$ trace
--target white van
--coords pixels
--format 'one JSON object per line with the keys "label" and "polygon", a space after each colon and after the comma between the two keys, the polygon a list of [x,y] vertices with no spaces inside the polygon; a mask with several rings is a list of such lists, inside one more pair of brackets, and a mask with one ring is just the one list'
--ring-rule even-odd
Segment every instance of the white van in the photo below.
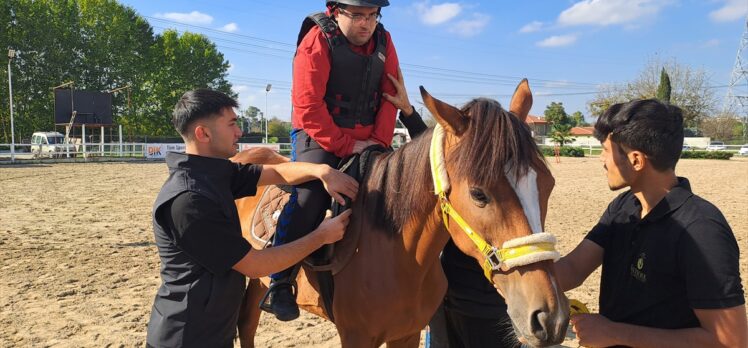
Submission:
{"label": "white van", "polygon": [[62,157],[66,156],[68,149],[72,155],[74,155],[75,147],[71,144],[64,144],[64,135],[58,132],[34,132],[31,139],[31,152],[34,157]]}

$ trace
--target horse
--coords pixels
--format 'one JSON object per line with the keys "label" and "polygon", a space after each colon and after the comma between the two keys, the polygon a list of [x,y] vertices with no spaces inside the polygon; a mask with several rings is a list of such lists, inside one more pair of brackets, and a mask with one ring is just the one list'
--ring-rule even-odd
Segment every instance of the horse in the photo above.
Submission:
{"label": "horse", "polygon": [[[395,151],[378,156],[360,185],[358,194],[352,204],[353,211],[346,235],[359,230],[356,251],[342,270],[335,274],[332,313],[342,347],[378,347],[385,343],[390,347],[418,347],[421,329],[425,327],[444,298],[447,282],[439,260],[440,252],[451,237],[460,250],[472,257],[481,265],[487,278],[505,299],[516,338],[524,343],[541,347],[560,343],[564,339],[569,319],[568,301],[561,291],[555,278],[553,261],[559,257],[554,248],[555,238],[543,231],[549,196],[555,183],[543,157],[524,122],[532,104],[532,95],[526,78],[517,87],[506,112],[496,100],[481,98],[473,99],[460,109],[434,98],[421,86],[421,94],[425,105],[438,123]],[[250,279],[237,326],[242,347],[252,347],[261,312],[257,305],[266,290],[268,280]],[[298,304],[306,311],[330,319],[319,294],[316,277],[307,277],[303,268],[298,277]],[[259,198],[250,197],[236,202],[246,239],[249,222]],[[287,161],[279,156],[265,156],[268,164]]]}

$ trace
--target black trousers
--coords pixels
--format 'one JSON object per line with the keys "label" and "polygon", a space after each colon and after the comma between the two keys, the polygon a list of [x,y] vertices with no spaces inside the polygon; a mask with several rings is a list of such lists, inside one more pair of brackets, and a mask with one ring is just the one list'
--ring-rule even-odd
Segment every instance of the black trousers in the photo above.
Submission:
{"label": "black trousers", "polygon": [[[322,181],[315,180],[306,183],[294,186],[289,201],[284,207],[278,221],[274,243],[275,247],[299,239],[314,230],[323,220],[325,210],[330,209],[331,198],[324,188]],[[334,168],[338,166],[341,159],[333,154],[326,151],[303,130],[294,130],[291,137],[292,143],[292,160],[296,162],[304,162],[326,164]],[[288,269],[274,274],[270,277],[275,280],[280,280],[289,277],[292,269]]]}
{"label": "black trousers", "polygon": [[500,318],[481,318],[464,314],[454,309],[446,299],[436,312],[429,325],[430,329],[430,348],[467,348],[500,347],[514,348],[521,346],[514,336],[508,315]]}

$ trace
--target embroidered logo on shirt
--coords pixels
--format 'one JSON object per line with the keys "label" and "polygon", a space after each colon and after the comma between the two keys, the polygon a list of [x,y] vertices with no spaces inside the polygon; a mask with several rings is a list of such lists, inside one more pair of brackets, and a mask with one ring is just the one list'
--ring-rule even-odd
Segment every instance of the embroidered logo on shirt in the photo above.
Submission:
{"label": "embroidered logo on shirt", "polygon": [[632,264],[630,268],[631,276],[644,284],[646,281],[646,274],[643,270],[645,262],[646,257],[646,253],[641,253],[637,259],[636,264]]}
{"label": "embroidered logo on shirt", "polygon": [[378,52],[378,57],[382,62],[386,62],[386,58],[384,54],[382,52]]}

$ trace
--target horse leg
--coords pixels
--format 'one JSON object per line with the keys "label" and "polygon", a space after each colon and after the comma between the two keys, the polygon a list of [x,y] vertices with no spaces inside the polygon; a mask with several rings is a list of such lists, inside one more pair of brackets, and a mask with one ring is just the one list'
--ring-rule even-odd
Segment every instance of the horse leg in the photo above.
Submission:
{"label": "horse leg", "polygon": [[249,284],[248,284],[238,318],[238,329],[241,346],[243,348],[254,348],[254,339],[259,322],[261,311],[258,306],[261,299],[267,288],[261,283],[259,279],[250,279]]}
{"label": "horse leg", "polygon": [[380,345],[376,343],[377,340],[373,337],[363,334],[345,330],[339,330],[339,334],[342,348],[376,348]]}
{"label": "horse leg", "polygon": [[412,335],[393,341],[388,341],[386,347],[389,348],[412,348],[419,347],[420,341],[420,331]]}

